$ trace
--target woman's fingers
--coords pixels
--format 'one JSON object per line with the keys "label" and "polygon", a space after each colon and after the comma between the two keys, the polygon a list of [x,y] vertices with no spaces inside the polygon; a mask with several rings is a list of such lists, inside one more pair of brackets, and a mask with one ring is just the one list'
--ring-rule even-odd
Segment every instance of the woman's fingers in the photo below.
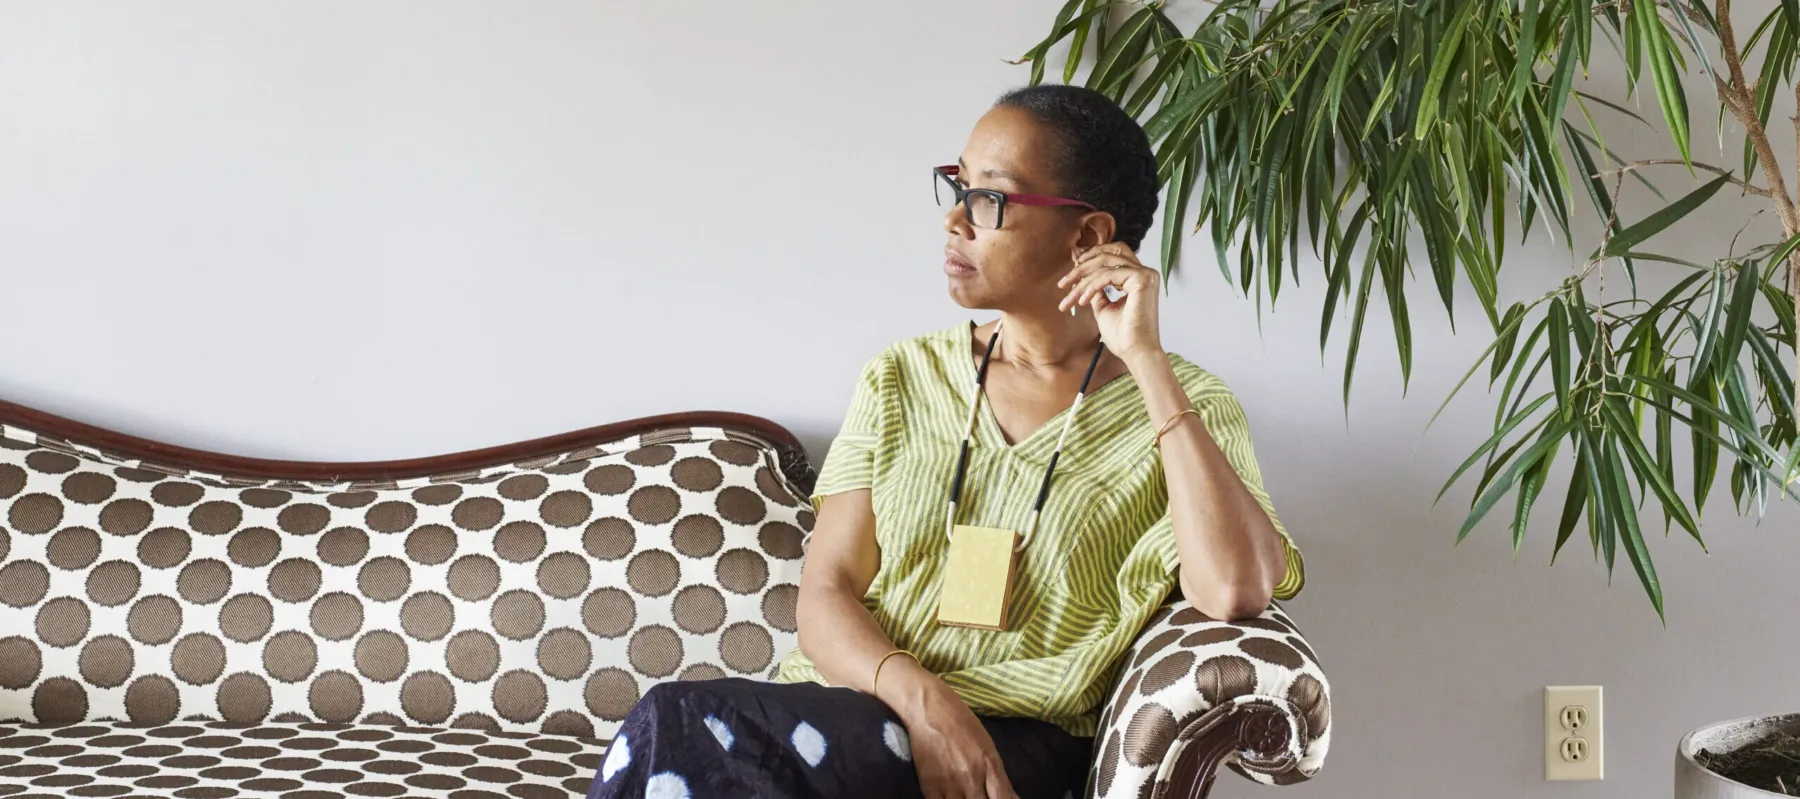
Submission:
{"label": "woman's fingers", "polygon": [[1141,265],[1134,252],[1118,243],[1113,243],[1080,251],[1073,259],[1073,269],[1063,277],[1065,281],[1072,275],[1085,273],[1089,269],[1102,267],[1115,263],[1123,263],[1129,265]]}
{"label": "woman's fingers", "polygon": [[1070,280],[1073,276],[1083,274],[1093,269],[1118,264],[1133,266],[1143,266],[1134,253],[1120,244],[1115,243],[1085,250],[1074,259],[1074,267],[1058,282],[1059,286]]}
{"label": "woman's fingers", "polygon": [[1102,292],[1105,285],[1119,286],[1127,292],[1138,290],[1140,281],[1131,268],[1123,264],[1116,264],[1109,267],[1092,269],[1077,281],[1070,289],[1059,309],[1077,305],[1087,305],[1097,297],[1104,301],[1111,302]]}
{"label": "woman's fingers", "polygon": [[[1122,267],[1131,268],[1136,263],[1119,259],[1101,261],[1097,260],[1076,268],[1058,281],[1058,287],[1068,287],[1064,300],[1072,300],[1077,298],[1083,285],[1092,280],[1098,274],[1104,274],[1116,281],[1120,276],[1111,271]],[[1071,303],[1063,302],[1058,307],[1067,308]]]}
{"label": "woman's fingers", "polygon": [[1121,242],[1111,242],[1089,248],[1081,252],[1075,259],[1078,264],[1084,262],[1089,259],[1104,254],[1119,255],[1134,257],[1131,249]]}
{"label": "woman's fingers", "polygon": [[1090,304],[1095,298],[1106,299],[1102,289],[1108,285],[1117,285],[1128,290],[1131,289],[1132,276],[1129,270],[1116,266],[1109,269],[1097,270],[1083,281],[1078,301],[1082,304]]}
{"label": "woman's fingers", "polygon": [[1002,766],[996,763],[988,775],[985,788],[985,796],[989,799],[1020,799],[1012,788]]}

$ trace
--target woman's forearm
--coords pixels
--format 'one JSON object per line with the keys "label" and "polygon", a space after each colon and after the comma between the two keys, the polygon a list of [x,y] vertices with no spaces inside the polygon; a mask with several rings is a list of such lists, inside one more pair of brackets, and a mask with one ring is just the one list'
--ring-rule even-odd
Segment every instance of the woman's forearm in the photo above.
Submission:
{"label": "woman's forearm", "polygon": [[[873,694],[884,701],[904,720],[922,712],[928,695],[943,684],[909,655],[895,655],[882,662],[883,657],[898,648],[876,622],[859,597],[837,587],[826,585],[801,593],[798,610],[800,648],[830,683]],[[880,682],[875,679],[878,664],[880,668]]]}
{"label": "woman's forearm", "polygon": [[[1255,616],[1265,609],[1286,567],[1279,533],[1199,418],[1188,413],[1162,436],[1160,446],[1176,543],[1180,558],[1180,580],[1184,595],[1195,608],[1214,618],[1231,619]],[[1161,351],[1125,358],[1140,389],[1152,424],[1158,427],[1193,404]]]}
{"label": "woman's forearm", "polygon": [[[931,701],[943,701],[948,687],[908,655],[895,655],[883,663],[882,659],[898,648],[862,602],[880,568],[880,549],[876,539],[870,490],[863,489],[826,496],[818,518],[802,577],[797,609],[800,648],[828,682],[876,695],[904,719],[917,718]],[[878,685],[875,676],[879,664],[881,677]]]}

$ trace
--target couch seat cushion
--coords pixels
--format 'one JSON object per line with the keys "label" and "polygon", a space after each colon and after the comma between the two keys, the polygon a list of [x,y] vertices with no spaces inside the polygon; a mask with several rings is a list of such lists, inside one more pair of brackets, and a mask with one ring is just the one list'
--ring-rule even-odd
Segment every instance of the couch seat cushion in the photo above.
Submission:
{"label": "couch seat cushion", "polygon": [[584,796],[607,744],[599,739],[514,732],[313,723],[245,725],[218,721],[149,726],[124,723],[90,723],[60,727],[0,723],[0,797],[161,796],[195,799],[218,797],[279,797],[283,799],[333,799],[337,797],[444,797],[448,799],[565,799]]}

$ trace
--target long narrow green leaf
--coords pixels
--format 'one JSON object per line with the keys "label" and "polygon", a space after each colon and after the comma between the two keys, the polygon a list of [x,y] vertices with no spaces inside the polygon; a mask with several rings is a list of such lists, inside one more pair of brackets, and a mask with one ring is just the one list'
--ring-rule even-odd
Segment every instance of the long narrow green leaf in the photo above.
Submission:
{"label": "long narrow green leaf", "polygon": [[1566,419],[1575,416],[1571,400],[1571,365],[1569,349],[1569,325],[1568,310],[1560,297],[1552,300],[1549,312],[1549,342],[1554,389],[1559,411]]}
{"label": "long narrow green leaf", "polygon": [[1166,90],[1177,77],[1184,60],[1190,56],[1184,41],[1177,40],[1166,43],[1148,57],[1155,59],[1156,65],[1122,107],[1135,119],[1139,117],[1158,93]]}
{"label": "long narrow green leaf", "polygon": [[1413,138],[1425,139],[1438,113],[1440,94],[1451,67],[1459,54],[1462,39],[1469,22],[1470,15],[1479,3],[1462,3],[1456,15],[1452,18],[1443,34],[1444,38],[1437,43],[1437,48],[1425,82],[1413,129]]}
{"label": "long narrow green leaf", "polygon": [[[1702,421],[1691,418],[1670,407],[1665,409],[1678,421],[1688,426],[1697,438],[1702,438],[1736,455],[1740,461],[1755,469],[1759,475],[1775,484],[1782,484],[1781,473],[1762,464],[1780,464],[1784,459],[1768,447],[1767,443],[1756,437],[1747,438],[1738,433],[1730,439],[1716,434],[1716,426],[1710,429]],[[1783,489],[1783,493],[1800,501],[1800,487]],[[1721,416],[1727,427],[1735,427],[1737,422],[1729,417]],[[1707,479],[1710,486],[1711,476],[1709,472]],[[1696,514],[1701,513],[1697,503]]]}
{"label": "long narrow green leaf", "polygon": [[[1256,197],[1256,210],[1253,218],[1254,228],[1259,236],[1264,236],[1269,228],[1271,211],[1275,206],[1275,196],[1278,190],[1277,179],[1281,176],[1288,152],[1287,143],[1294,126],[1283,121],[1278,121],[1269,135],[1269,140],[1264,144],[1259,177],[1255,185]],[[1271,268],[1271,272],[1279,273],[1278,268]]]}
{"label": "long narrow green leaf", "polygon": [[1059,32],[1084,0],[1068,0],[1057,14],[1051,27],[1051,34],[1030,49],[1014,63],[1030,62],[1029,86],[1041,85],[1045,68],[1045,57],[1051,44],[1060,39]]}
{"label": "long narrow green leaf", "polygon": [[1777,324],[1776,337],[1792,349],[1796,344],[1796,322],[1794,308],[1794,300],[1779,287],[1765,280],[1762,287],[1765,299],[1773,309]]}
{"label": "long narrow green leaf", "polygon": [[[1075,29],[1069,52],[1065,64],[1062,83],[1072,83],[1085,54],[1087,42],[1094,28],[1098,26],[1104,34],[1108,21],[1102,16]],[[1083,11],[1093,11],[1096,7],[1096,0],[1085,0]]]}
{"label": "long narrow green leaf", "polygon": [[1779,264],[1787,259],[1791,253],[1800,247],[1800,232],[1776,246],[1765,261],[1773,265]]}
{"label": "long narrow green leaf", "polygon": [[1628,252],[1620,254],[1622,258],[1653,261],[1674,264],[1688,267],[1693,269],[1711,271],[1712,267],[1683,259],[1657,254],[1641,252]]}
{"label": "long narrow green leaf", "polygon": [[1226,88],[1225,82],[1213,80],[1197,85],[1185,85],[1183,90],[1172,103],[1164,104],[1143,126],[1147,136],[1151,142],[1160,142],[1176,129],[1194,122],[1208,105],[1222,96]]}
{"label": "long narrow green leaf", "polygon": [[1622,30],[1624,39],[1621,49],[1626,60],[1627,97],[1635,95],[1637,84],[1641,76],[1643,64],[1643,33],[1637,24],[1635,15],[1624,19],[1624,24],[1620,25],[1617,13],[1624,7],[1620,6],[1608,9],[1608,14],[1615,22],[1615,29]]}
{"label": "long narrow green leaf", "polygon": [[1596,103],[1628,116],[1648,127],[1653,127],[1649,121],[1631,109],[1595,95],[1579,90],[1572,90],[1571,94],[1582,101]]}
{"label": "long narrow green leaf", "polygon": [[[1703,519],[1703,509],[1712,489],[1716,477],[1721,440],[1718,434],[1719,425],[1718,414],[1696,406],[1693,418],[1687,420],[1691,436],[1693,459],[1693,492],[1696,516]],[[1697,387],[1703,392],[1701,396],[1710,401],[1716,399],[1716,386],[1710,378],[1703,376]],[[1673,393],[1665,388],[1661,392],[1663,396],[1674,397]],[[1671,401],[1669,416],[1677,417]]]}
{"label": "long narrow green leaf", "polygon": [[1529,97],[1523,105],[1524,121],[1520,127],[1531,155],[1533,168],[1539,173],[1542,182],[1538,185],[1549,189],[1541,192],[1534,191],[1534,195],[1541,195],[1566,242],[1572,242],[1570,230],[1570,211],[1566,197],[1571,193],[1566,172],[1554,149],[1555,126],[1560,117],[1560,107],[1554,115],[1540,108],[1535,97]]}
{"label": "long narrow green leaf", "polygon": [[[1655,412],[1656,448],[1655,466],[1669,485],[1675,485],[1675,473],[1673,443],[1674,437],[1672,415],[1658,407]],[[1652,404],[1666,407],[1672,405],[1670,397],[1664,392],[1652,390]],[[1664,372],[1665,380],[1672,379],[1675,367],[1671,366]],[[1665,535],[1669,532],[1665,523]]]}
{"label": "long narrow green leaf", "polygon": [[1613,484],[1613,498],[1627,555],[1645,590],[1661,619],[1665,621],[1662,590],[1653,563],[1642,536],[1635,510],[1631,505],[1631,495],[1616,449],[1609,448],[1605,455],[1607,462],[1605,470],[1609,473]]}
{"label": "long narrow green leaf", "polygon": [[1561,438],[1557,437],[1553,442],[1551,447],[1537,463],[1525,471],[1519,487],[1512,529],[1513,554],[1516,561],[1528,524],[1531,513],[1560,447]]}
{"label": "long narrow green leaf", "polygon": [[[1759,461],[1779,461],[1780,457],[1760,436],[1753,422],[1748,422],[1720,408],[1713,402],[1698,394],[1661,380],[1639,375],[1622,375],[1624,379],[1662,389],[1696,410],[1701,411],[1718,419],[1744,440],[1745,449],[1730,448],[1742,457],[1751,458],[1746,449],[1755,453]],[[1688,417],[1677,415],[1676,419],[1685,421]]]}
{"label": "long narrow green leaf", "polygon": [[1110,95],[1131,77],[1131,73],[1149,42],[1152,32],[1159,24],[1159,8],[1154,5],[1146,5],[1126,20],[1113,35],[1105,50],[1100,56],[1089,76],[1087,87]]}
{"label": "long narrow green leaf", "polygon": [[[1502,367],[1510,357],[1512,342],[1509,337],[1516,332],[1526,310],[1522,304],[1515,304],[1514,308],[1518,311],[1517,316],[1503,326],[1496,338],[1476,359],[1473,365],[1467,370],[1448,394],[1427,423],[1424,429],[1429,430],[1451,401],[1462,389],[1473,375],[1479,370],[1480,364],[1492,354],[1496,368]],[[1528,351],[1537,336],[1535,331],[1527,345]],[[1504,355],[1499,352],[1504,345],[1505,351]],[[1508,393],[1512,390],[1509,382]]]}
{"label": "long narrow green leaf", "polygon": [[1455,329],[1454,316],[1455,254],[1454,241],[1456,232],[1441,212],[1440,207],[1431,198],[1441,193],[1435,190],[1426,174],[1426,168],[1416,160],[1408,180],[1413,188],[1411,199],[1415,217],[1421,221],[1420,233],[1426,244],[1427,256],[1439,294],[1451,322],[1453,333]]}
{"label": "long narrow green leaf", "polygon": [[[1599,172],[1591,153],[1572,125],[1565,122],[1563,126],[1565,140],[1576,157],[1584,178],[1581,182],[1600,218],[1604,220],[1616,219],[1610,196],[1603,182],[1597,176]],[[1621,258],[1635,295],[1637,288],[1636,273],[1632,258],[1626,253]]]}
{"label": "long narrow green leaf", "polygon": [[1730,180],[1731,174],[1721,175],[1640,221],[1614,234],[1608,241],[1604,249],[1595,253],[1593,258],[1612,258],[1629,251],[1636,245],[1678,221],[1706,202],[1724,185]]}
{"label": "long narrow green leaf", "polygon": [[1528,429],[1523,432],[1519,440],[1505,450],[1490,455],[1490,459],[1484,467],[1470,500],[1471,507],[1490,484],[1512,461],[1517,454],[1535,441],[1535,437],[1545,430],[1556,417],[1547,416],[1536,422]]}
{"label": "long narrow green leaf", "polygon": [[1743,263],[1738,268],[1730,305],[1726,313],[1725,328],[1717,357],[1721,367],[1728,368],[1737,363],[1754,310],[1754,304],[1762,283],[1759,269],[1752,263]]}
{"label": "long narrow green leaf", "polygon": [[1561,45],[1555,52],[1557,66],[1553,73],[1549,91],[1547,97],[1546,116],[1560,121],[1572,86],[1574,68],[1582,56],[1576,45],[1576,37],[1589,26],[1586,21],[1579,18],[1572,18],[1565,26],[1565,33]]}
{"label": "long narrow green leaf", "polygon": [[1612,566],[1612,543],[1614,536],[1614,512],[1607,500],[1608,490],[1596,440],[1598,434],[1590,431],[1579,436],[1582,449],[1588,468],[1585,473],[1588,483],[1586,511],[1590,541],[1596,560],[1600,560],[1603,554],[1609,577]]}
{"label": "long narrow green leaf", "polygon": [[1352,68],[1361,62],[1364,57],[1361,46],[1374,27],[1375,15],[1366,15],[1348,34],[1339,50],[1336,63],[1330,76],[1325,93],[1328,99],[1325,113],[1318,118],[1324,121],[1334,122],[1339,119],[1339,113],[1345,90],[1345,83],[1349,78]]}
{"label": "long narrow green leaf", "polygon": [[1689,48],[1700,60],[1710,82],[1717,83],[1719,79],[1711,63],[1708,54],[1708,47],[1703,44],[1695,31],[1688,15],[1676,9],[1672,15],[1681,25]]}
{"label": "long narrow green leaf", "polygon": [[1598,493],[1607,509],[1607,525],[1603,528],[1600,543],[1601,554],[1607,571],[1609,585],[1612,576],[1618,539],[1627,516],[1634,523],[1636,518],[1636,509],[1631,506],[1629,489],[1616,470],[1617,463],[1612,453],[1612,443],[1602,433],[1595,443],[1595,451],[1598,455],[1594,472],[1603,485]]}
{"label": "long narrow green leaf", "polygon": [[1350,220],[1342,243],[1338,245],[1334,258],[1327,264],[1330,271],[1320,330],[1320,349],[1323,356],[1334,320],[1339,296],[1346,294],[1352,272],[1349,263],[1353,250],[1351,245],[1358,240],[1361,231],[1369,216],[1369,201],[1366,197]]}
{"label": "long narrow green leaf", "polygon": [[1185,223],[1187,206],[1197,174],[1194,155],[1190,153],[1187,157],[1177,162],[1171,179],[1168,184],[1166,208],[1162,232],[1162,262],[1165,272],[1172,270],[1179,264],[1181,245],[1186,235]]}
{"label": "long narrow green leaf", "polygon": [[1746,337],[1761,371],[1766,377],[1762,382],[1769,393],[1774,412],[1778,415],[1784,412],[1790,412],[1795,403],[1795,389],[1794,378],[1787,374],[1787,363],[1778,353],[1765,332],[1759,328],[1751,326]]}
{"label": "long narrow green leaf", "polygon": [[1549,426],[1544,436],[1517,459],[1490,485],[1477,501],[1458,532],[1457,541],[1461,542],[1495,504],[1514,487],[1522,471],[1534,464],[1554,445],[1573,429],[1574,424],[1567,421],[1559,421]]}
{"label": "long narrow green leaf", "polygon": [[1354,370],[1373,282],[1374,275],[1378,268],[1375,263],[1378,246],[1372,243],[1366,252],[1362,275],[1357,291],[1355,307],[1352,318],[1352,327],[1346,353],[1343,386],[1343,400],[1347,414]]}
{"label": "long narrow green leaf", "polygon": [[1456,469],[1440,490],[1434,499],[1434,504],[1441,499],[1463,474],[1485,455],[1496,447],[1500,442],[1548,401],[1552,396],[1546,393],[1507,420],[1491,437],[1482,444]]}
{"label": "long narrow green leaf", "polygon": [[1479,229],[1470,231],[1472,235],[1459,238],[1456,243],[1456,249],[1460,256],[1468,276],[1492,329],[1497,332],[1502,324],[1501,313],[1498,303],[1498,290],[1497,263],[1481,243],[1471,236],[1479,236]]}
{"label": "long narrow green leaf", "polygon": [[1700,328],[1695,331],[1696,341],[1693,361],[1690,368],[1690,373],[1694,379],[1700,379],[1709,373],[1709,369],[1716,352],[1717,334],[1721,327],[1719,323],[1724,311],[1727,295],[1723,273],[1714,271],[1709,291],[1709,303],[1707,308],[1699,319]]}
{"label": "long narrow green leaf", "polygon": [[1541,0],[1523,0],[1523,15],[1520,22],[1519,35],[1515,51],[1518,55],[1515,61],[1512,81],[1508,96],[1514,100],[1523,94],[1526,87],[1534,77],[1533,68],[1539,55],[1536,43],[1536,38]]}
{"label": "long narrow green leaf", "polygon": [[1401,66],[1397,61],[1391,68],[1372,106],[1369,111],[1360,138],[1368,138],[1376,124],[1383,119],[1394,98],[1399,74],[1401,70]]}
{"label": "long narrow green leaf", "polygon": [[1397,225],[1393,231],[1394,239],[1386,250],[1392,257],[1384,264],[1381,273],[1401,369],[1403,396],[1410,385],[1413,349],[1409,315],[1405,292],[1404,272],[1406,265],[1404,233]]}
{"label": "long narrow green leaf", "polygon": [[1588,500],[1588,490],[1587,459],[1581,448],[1577,447],[1577,463],[1565,496],[1565,500],[1551,557],[1552,566],[1557,555],[1571,534]]}
{"label": "long narrow green leaf", "polygon": [[1635,471],[1658,497],[1670,518],[1688,532],[1705,550],[1706,546],[1698,526],[1672,483],[1656,465],[1652,456],[1644,445],[1637,428],[1627,414],[1619,409],[1617,401],[1604,403],[1602,411],[1611,429],[1614,440],[1622,444],[1624,451]]}
{"label": "long narrow green leaf", "polygon": [[1490,369],[1490,389],[1511,362],[1513,350],[1516,345],[1518,329],[1525,313],[1525,304],[1515,302],[1506,312],[1502,320],[1501,329],[1492,348],[1493,352]]}
{"label": "long narrow green leaf", "polygon": [[1673,58],[1673,44],[1669,41],[1656,7],[1654,2],[1633,3],[1632,15],[1636,18],[1637,28],[1652,68],[1652,74],[1665,120],[1684,162],[1692,161],[1689,142],[1689,112],[1680,74]]}

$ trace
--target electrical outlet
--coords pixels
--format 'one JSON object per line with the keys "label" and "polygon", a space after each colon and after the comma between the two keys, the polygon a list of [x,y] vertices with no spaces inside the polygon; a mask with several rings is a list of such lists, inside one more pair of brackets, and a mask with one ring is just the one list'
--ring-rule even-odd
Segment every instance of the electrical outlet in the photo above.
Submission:
{"label": "electrical outlet", "polygon": [[1587,743],[1585,739],[1573,737],[1563,739],[1561,743],[1560,752],[1563,760],[1568,763],[1579,763],[1585,760],[1587,756]]}
{"label": "electrical outlet", "polygon": [[1545,768],[1547,780],[1599,780],[1604,778],[1602,690],[1600,686],[1552,686],[1545,689],[1544,700]]}
{"label": "electrical outlet", "polygon": [[1574,705],[1563,708],[1560,717],[1562,727],[1569,732],[1574,733],[1578,732],[1586,725],[1587,717],[1587,710],[1585,706]]}

